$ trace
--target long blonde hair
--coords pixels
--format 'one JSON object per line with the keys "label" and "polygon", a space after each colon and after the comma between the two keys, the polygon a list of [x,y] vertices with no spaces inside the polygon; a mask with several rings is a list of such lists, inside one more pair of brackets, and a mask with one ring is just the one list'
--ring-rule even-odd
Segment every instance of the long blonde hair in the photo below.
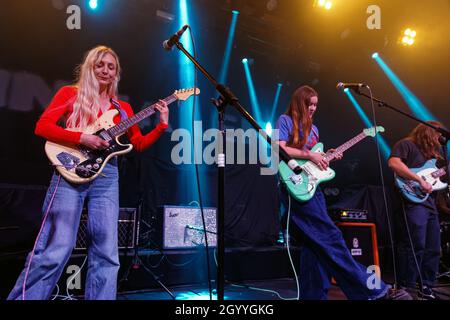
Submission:
{"label": "long blonde hair", "polygon": [[77,89],[77,97],[73,105],[73,111],[67,121],[67,126],[73,128],[77,128],[81,129],[85,128],[96,119],[100,111],[101,106],[99,102],[99,84],[94,73],[94,67],[108,53],[112,55],[116,61],[116,76],[112,84],[107,89],[107,95],[111,98],[117,98],[118,83],[120,79],[120,74],[121,70],[118,56],[111,48],[104,46],[98,46],[88,51],[82,64],[77,69],[77,81],[75,85]]}

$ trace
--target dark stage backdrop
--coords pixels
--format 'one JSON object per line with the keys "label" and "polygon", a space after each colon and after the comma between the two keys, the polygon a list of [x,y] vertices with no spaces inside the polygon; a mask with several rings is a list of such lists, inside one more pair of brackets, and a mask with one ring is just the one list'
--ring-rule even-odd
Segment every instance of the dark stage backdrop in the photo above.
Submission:
{"label": "dark stage backdrop", "polygon": [[[230,86],[250,113],[254,113],[241,60],[248,56],[263,119],[272,122],[285,110],[291,94],[301,84],[310,84],[319,91],[319,107],[315,119],[326,147],[335,147],[359,133],[365,126],[345,95],[335,89],[337,81],[369,83],[377,96],[406,112],[411,112],[398,92],[370,56],[376,50],[408,87],[438,119],[448,126],[450,98],[448,94],[449,46],[448,1],[436,0],[432,4],[421,0],[407,2],[386,0],[377,1],[382,10],[382,29],[369,31],[366,26],[368,0],[357,1],[327,15],[311,7],[311,1],[279,0],[277,8],[270,12],[262,0],[194,0],[188,1],[190,23],[194,31],[200,60],[210,72],[218,77],[221,67],[233,9],[240,10],[226,83]],[[167,96],[180,87],[179,76],[179,54],[175,51],[167,53],[161,47],[162,42],[180,27],[179,0],[106,0],[95,13],[89,10],[86,1],[69,1],[81,7],[81,30],[69,30],[66,26],[68,0],[2,0],[0,14],[0,183],[26,188],[30,186],[47,186],[52,172],[43,150],[44,141],[34,135],[35,123],[55,92],[63,85],[73,82],[75,66],[80,63],[85,52],[96,45],[105,44],[115,49],[120,56],[123,70],[119,91],[123,99],[129,101],[136,112],[145,104]],[[121,158],[121,206],[134,207],[144,198],[144,220],[151,222],[161,205],[187,205],[198,200],[192,166],[174,166],[170,160],[172,130],[178,129],[181,119],[181,109],[173,105],[170,115],[171,129],[150,149],[142,154],[132,153]],[[257,165],[227,166],[226,196],[228,241],[241,245],[254,245],[274,241],[278,227],[275,177],[259,177]],[[380,176],[375,144],[369,138],[346,153],[344,160],[333,164],[338,176],[323,188],[343,190],[352,185],[380,185]],[[416,124],[386,109],[377,109],[378,122],[386,128],[385,138],[390,146],[409,132]],[[202,90],[198,107],[204,130],[215,127],[216,112],[209,99],[217,96],[213,87],[199,74],[199,86]],[[216,206],[216,170],[214,166],[200,165],[205,206]],[[410,50],[397,44],[399,33],[404,25],[417,25],[421,40]],[[249,128],[248,124],[230,107],[227,113],[227,128]],[[274,109],[275,118],[270,118],[277,83],[283,84],[279,103]],[[150,119],[140,126],[145,134],[153,128],[157,119]],[[359,99],[364,112],[371,116],[368,100]],[[161,18],[160,12],[172,13],[173,20]],[[2,202],[0,215],[4,218],[9,211]],[[383,159],[384,177],[389,180],[390,174]],[[30,210],[30,214],[40,216],[38,212]],[[181,181],[179,176],[190,176]],[[337,200],[331,196],[330,204]]]}

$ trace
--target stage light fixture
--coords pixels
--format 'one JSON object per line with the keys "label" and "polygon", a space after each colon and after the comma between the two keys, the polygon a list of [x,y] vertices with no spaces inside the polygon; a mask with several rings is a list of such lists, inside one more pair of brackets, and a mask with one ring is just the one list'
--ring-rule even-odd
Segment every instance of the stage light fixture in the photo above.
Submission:
{"label": "stage light fixture", "polygon": [[410,28],[407,28],[403,33],[401,37],[401,44],[405,46],[412,46],[415,42],[415,38],[417,34],[418,33],[414,30]]}
{"label": "stage light fixture", "polygon": [[267,122],[265,128],[265,130],[268,136],[272,136],[273,127],[272,126],[271,122]]}
{"label": "stage light fixture", "polygon": [[333,2],[329,0],[319,0],[315,2],[314,6],[318,6],[323,8],[327,10],[330,10],[332,8],[333,4]]}
{"label": "stage light fixture", "polygon": [[93,10],[97,9],[98,5],[98,1],[96,0],[89,0],[89,7]]}

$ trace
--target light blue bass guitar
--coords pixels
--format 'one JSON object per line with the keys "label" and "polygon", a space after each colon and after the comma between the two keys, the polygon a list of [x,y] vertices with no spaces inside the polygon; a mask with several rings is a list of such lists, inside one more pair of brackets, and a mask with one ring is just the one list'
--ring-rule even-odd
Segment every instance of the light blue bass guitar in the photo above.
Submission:
{"label": "light blue bass guitar", "polygon": [[[433,191],[441,190],[446,188],[447,184],[438,179],[442,176],[446,174],[445,168],[437,169],[436,164],[436,159],[431,159],[426,162],[422,167],[418,168],[410,168],[410,170],[429,183],[432,187]],[[410,201],[416,203],[421,203],[425,202],[430,195],[422,190],[419,183],[415,181],[405,179],[396,175],[395,179],[395,183],[401,192],[404,197]]]}
{"label": "light blue bass guitar", "polygon": [[[295,174],[285,162],[281,161],[279,167],[279,172],[282,180],[285,184],[291,196],[297,200],[302,202],[310,200],[313,196],[318,186],[322,182],[329,181],[335,177],[335,172],[329,167],[325,170],[320,170],[313,161],[298,159],[296,161],[303,171],[299,174]],[[333,160],[337,154],[342,153],[367,137],[375,137],[378,132],[383,132],[386,130],[382,127],[378,126],[371,128],[365,129],[360,134],[338,147],[334,153],[325,155],[323,158],[329,162]],[[313,152],[323,152],[324,148],[322,143],[318,143],[310,150]]]}

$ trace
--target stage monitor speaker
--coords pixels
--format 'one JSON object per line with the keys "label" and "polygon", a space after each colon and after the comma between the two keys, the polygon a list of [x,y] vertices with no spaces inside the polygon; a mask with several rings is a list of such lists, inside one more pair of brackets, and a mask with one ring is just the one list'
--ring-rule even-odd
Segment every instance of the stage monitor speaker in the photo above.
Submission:
{"label": "stage monitor speaker", "polygon": [[[162,245],[163,249],[195,248],[201,246],[205,246],[205,231],[204,231],[200,208],[196,207],[168,206],[163,206]],[[206,233],[209,247],[216,247],[216,208],[204,208],[203,210],[205,218]]]}
{"label": "stage monitor speaker", "polygon": [[367,267],[373,265],[379,266],[379,259],[377,241],[376,228],[375,224],[371,223],[345,222],[336,223],[341,231],[344,239],[351,254],[357,262]]}
{"label": "stage monitor speaker", "polygon": [[[120,208],[119,212],[118,229],[118,249],[129,249],[134,248],[135,235],[136,229],[136,208]],[[74,249],[79,250],[86,250],[89,241],[87,229],[88,219],[88,213],[86,209],[84,209],[81,218],[78,232],[77,237],[76,245]]]}

